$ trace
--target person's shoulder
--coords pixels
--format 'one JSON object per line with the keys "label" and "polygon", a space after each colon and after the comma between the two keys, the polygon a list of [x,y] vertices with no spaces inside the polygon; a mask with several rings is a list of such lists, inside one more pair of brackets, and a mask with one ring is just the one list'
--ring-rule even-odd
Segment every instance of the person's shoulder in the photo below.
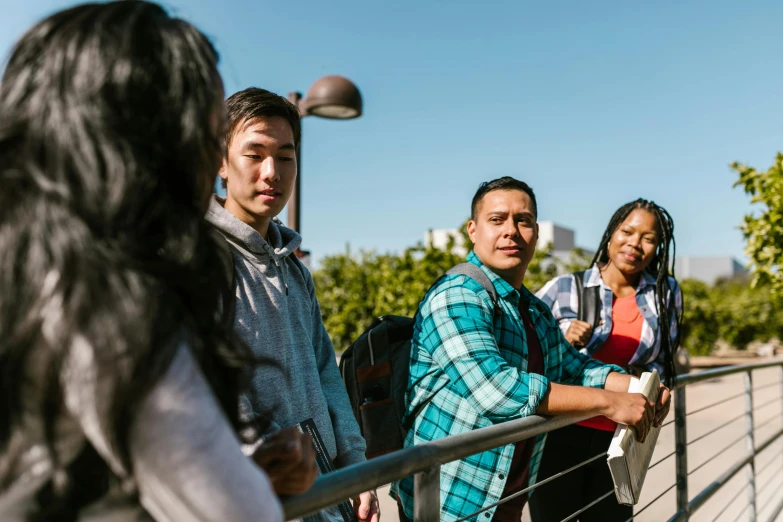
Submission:
{"label": "person's shoulder", "polygon": [[485,296],[491,305],[491,297],[487,291],[478,281],[466,275],[460,274],[447,274],[438,279],[429,290],[422,302],[422,311],[426,312],[451,306],[473,304],[478,305],[485,304]]}

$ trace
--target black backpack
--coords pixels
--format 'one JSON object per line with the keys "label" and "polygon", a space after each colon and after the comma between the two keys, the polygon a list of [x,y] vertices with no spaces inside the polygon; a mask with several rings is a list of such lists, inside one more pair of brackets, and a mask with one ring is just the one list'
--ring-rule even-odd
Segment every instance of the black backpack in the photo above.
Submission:
{"label": "black backpack", "polygon": [[600,286],[596,286],[591,288],[584,287],[586,271],[581,271],[573,274],[576,284],[578,299],[578,314],[577,319],[589,323],[594,329],[598,326],[600,319],[601,300],[600,295]]}
{"label": "black backpack", "polygon": [[[405,401],[408,384],[411,343],[414,327],[414,318],[386,315],[376,319],[342,355],[339,367],[357,422],[366,441],[366,457],[370,458],[401,449],[406,435],[415,418],[432,398],[431,396],[415,410],[406,420],[402,422],[406,409]],[[500,313],[495,287],[482,269],[470,263],[462,263],[449,270],[446,275],[456,274],[468,276],[480,283],[492,299],[496,318]]]}

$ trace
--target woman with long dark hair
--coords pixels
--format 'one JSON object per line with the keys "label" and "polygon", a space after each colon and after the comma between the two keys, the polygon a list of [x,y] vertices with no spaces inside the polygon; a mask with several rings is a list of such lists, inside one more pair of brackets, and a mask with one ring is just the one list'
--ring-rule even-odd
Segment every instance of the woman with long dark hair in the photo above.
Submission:
{"label": "woman with long dark hair", "polygon": [[[560,276],[547,283],[537,294],[549,307],[568,341],[583,352],[603,362],[621,366],[636,374],[657,369],[669,388],[675,383],[674,357],[679,343],[678,335],[682,318],[682,296],[679,285],[669,270],[675,254],[674,223],[667,210],[651,201],[639,199],[621,206],[613,215],[604,233],[591,267],[583,273]],[[605,459],[599,459],[539,488],[531,496],[530,506],[533,522],[545,522],[564,519],[613,489],[612,479]],[[538,480],[544,479],[607,451],[617,424],[601,416],[549,433],[542,459]],[[618,504],[613,494],[580,515],[578,521],[623,522],[633,517],[633,507]],[[597,292],[597,325],[578,319],[580,301],[591,292]]]}
{"label": "woman with long dark hair", "polygon": [[239,369],[249,355],[226,334],[219,302],[231,295],[227,273],[203,217],[220,163],[224,113],[222,83],[216,67],[217,54],[207,39],[189,23],[170,17],[156,4],[132,0],[79,6],[51,15],[28,31],[15,46],[0,84],[0,416],[0,518],[4,520],[73,520],[123,509],[129,517],[144,509],[156,520],[281,520],[281,509],[265,474],[242,454],[236,435]]}

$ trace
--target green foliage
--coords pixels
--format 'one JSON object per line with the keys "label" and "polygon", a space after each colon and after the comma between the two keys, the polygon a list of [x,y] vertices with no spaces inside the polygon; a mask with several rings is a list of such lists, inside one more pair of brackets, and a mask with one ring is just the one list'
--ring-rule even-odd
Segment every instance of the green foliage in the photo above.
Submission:
{"label": "green foliage", "polygon": [[706,283],[691,279],[680,281],[684,304],[684,315],[681,336],[681,344],[691,355],[706,355],[711,352],[719,338],[717,326],[717,320],[710,287]]}
{"label": "green foliage", "polygon": [[[324,258],[313,275],[323,318],[326,328],[338,352],[345,350],[376,317],[389,314],[408,316],[414,315],[422,298],[433,283],[450,268],[466,259],[454,253],[456,245],[470,245],[463,224],[459,237],[451,239],[449,244],[443,249],[420,244],[406,249],[400,254],[361,251],[356,256],[349,251]],[[534,292],[550,279],[557,275],[558,264],[547,258],[552,246],[548,246],[537,251],[528,268],[524,284]]]}
{"label": "green foliage", "polygon": [[783,221],[783,153],[778,153],[774,165],[766,171],[759,171],[743,164],[733,163],[730,167],[739,173],[739,179],[735,184],[743,187],[744,191],[751,196],[751,203],[761,205],[760,214],[749,214],[744,217],[744,222],[741,228],[747,242],[745,253],[750,258],[753,275],[753,285],[769,284],[774,291],[783,293]]}
{"label": "green foliage", "polygon": [[737,349],[743,349],[753,340],[765,341],[775,338],[783,339],[783,296],[774,294],[769,286],[761,284],[754,287],[743,278],[716,282],[715,286],[709,286],[702,282],[693,280],[685,280],[681,282],[685,305],[682,344],[691,354],[700,355],[708,354],[715,347],[715,343],[720,340]]}

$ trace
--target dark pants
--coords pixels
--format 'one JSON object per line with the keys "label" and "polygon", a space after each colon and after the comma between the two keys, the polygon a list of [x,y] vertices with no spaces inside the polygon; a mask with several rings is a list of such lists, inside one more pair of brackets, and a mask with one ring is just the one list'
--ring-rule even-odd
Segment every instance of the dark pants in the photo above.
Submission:
{"label": "dark pants", "polygon": [[[613,491],[613,482],[605,456],[535,489],[530,497],[529,506],[533,522],[558,522],[566,518],[609,491]],[[537,480],[543,480],[606,451],[614,433],[573,425],[549,433],[546,443]],[[583,522],[624,522],[633,516],[633,507],[618,504],[614,492],[612,494],[574,519]]]}

